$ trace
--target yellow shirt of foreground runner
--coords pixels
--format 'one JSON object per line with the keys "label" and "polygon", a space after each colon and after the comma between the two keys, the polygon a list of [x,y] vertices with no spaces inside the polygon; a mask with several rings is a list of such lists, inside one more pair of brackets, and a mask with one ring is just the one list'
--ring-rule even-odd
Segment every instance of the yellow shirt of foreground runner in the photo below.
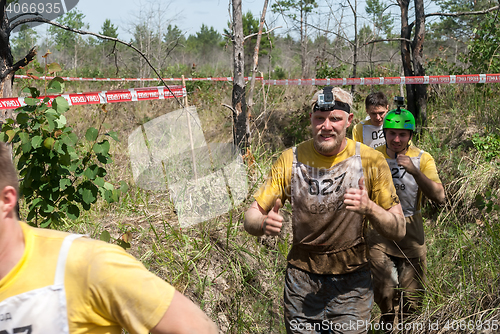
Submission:
{"label": "yellow shirt of foreground runner", "polygon": [[[90,333],[103,334],[120,334],[123,327],[131,333],[148,333],[150,329],[156,326],[170,305],[175,291],[173,287],[149,271],[138,261],[118,246],[87,238],[78,238],[71,246],[66,264],[64,281],[67,302],[69,329],[72,334]],[[21,222],[25,240],[25,250],[20,262],[0,282],[0,301],[19,294],[51,285],[54,281],[56,266],[62,241],[68,234],[63,232],[31,227]]]}
{"label": "yellow shirt of foreground runner", "polygon": [[[396,194],[389,168],[385,159],[381,153],[361,143],[360,152],[365,181],[365,186],[368,192],[370,199],[383,208],[388,209],[398,204],[399,200]],[[254,196],[257,202],[264,210],[268,211],[272,209],[277,198],[281,198],[283,204],[286,199],[290,200],[291,190],[291,176],[293,157],[292,149],[288,149],[283,152],[273,166],[264,185],[260,188]],[[313,140],[311,139],[297,146],[298,161],[315,168],[330,168],[336,164],[354,155],[356,143],[351,139],[347,139],[347,144],[344,150],[333,156],[325,156],[318,153],[314,147]]]}
{"label": "yellow shirt of foreground runner", "polygon": [[[406,217],[406,236],[400,241],[396,243],[381,236],[374,230],[370,231],[368,240],[371,246],[393,256],[400,257],[416,258],[425,255],[426,251],[423,221],[420,210],[421,208],[422,192],[419,188],[417,195],[416,202],[416,208],[417,212],[414,215]],[[420,169],[422,173],[434,182],[441,183],[438,174],[435,162],[431,155],[427,152],[423,152],[420,158]],[[409,158],[419,157],[421,150],[411,144],[406,154]],[[377,147],[377,151],[381,152],[387,160],[392,158],[388,156],[386,146]]]}

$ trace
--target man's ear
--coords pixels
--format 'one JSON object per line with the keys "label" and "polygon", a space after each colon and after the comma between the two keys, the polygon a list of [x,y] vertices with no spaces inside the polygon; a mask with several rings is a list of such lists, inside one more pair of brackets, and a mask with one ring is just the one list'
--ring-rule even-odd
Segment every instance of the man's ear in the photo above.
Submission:
{"label": "man's ear", "polygon": [[351,125],[354,115],[353,113],[349,113],[347,120],[347,126],[345,127],[349,127]]}
{"label": "man's ear", "polygon": [[3,188],[3,189],[0,193],[0,200],[3,204],[3,208],[4,212],[16,211],[15,210],[17,202],[17,192],[15,188],[11,186],[7,186]]}

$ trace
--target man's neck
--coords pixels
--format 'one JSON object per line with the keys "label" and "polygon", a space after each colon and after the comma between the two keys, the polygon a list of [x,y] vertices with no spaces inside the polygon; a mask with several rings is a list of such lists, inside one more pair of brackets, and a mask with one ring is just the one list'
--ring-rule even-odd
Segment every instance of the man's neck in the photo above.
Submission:
{"label": "man's neck", "polygon": [[405,155],[408,150],[408,144],[407,147],[401,151],[400,152],[396,152],[390,149],[388,148],[390,147],[386,147],[386,150],[387,154],[389,157],[394,159],[397,158],[397,155]]}
{"label": "man's neck", "polygon": [[25,244],[24,235],[21,226],[17,219],[7,218],[0,222],[0,279],[6,276],[16,265],[22,257],[25,249]]}

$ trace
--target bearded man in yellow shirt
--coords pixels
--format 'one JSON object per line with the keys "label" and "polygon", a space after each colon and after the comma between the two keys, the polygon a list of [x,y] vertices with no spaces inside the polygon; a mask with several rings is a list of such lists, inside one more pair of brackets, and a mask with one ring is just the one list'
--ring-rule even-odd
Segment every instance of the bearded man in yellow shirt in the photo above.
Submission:
{"label": "bearded man in yellow shirt", "polygon": [[17,176],[7,147],[0,142],[0,316],[0,333],[7,334],[19,333],[46,334],[76,334],[91,333],[121,334],[124,327],[129,333],[199,333],[214,334],[218,333],[216,326],[198,307],[167,283],[150,272],[140,263],[118,246],[58,231],[35,228],[18,221],[16,209],[18,186]]}
{"label": "bearded man in yellow shirt", "polygon": [[284,151],[273,166],[265,183],[254,196],[256,200],[246,212],[244,226],[247,232],[255,236],[279,234],[283,223],[283,216],[278,212],[282,202],[289,199],[292,206],[293,245],[288,255],[288,265],[285,278],[284,304],[286,329],[288,333],[365,333],[368,328],[373,299],[372,283],[368,262],[368,249],[365,240],[366,217],[380,234],[392,240],[399,240],[405,236],[404,216],[392,182],[390,171],[382,154],[369,147],[346,138],[346,130],[354,118],[351,112],[352,96],[340,88],[327,87],[313,96],[310,116],[313,138],[291,149]]}
{"label": "bearded man in yellow shirt", "polygon": [[[387,113],[384,120],[383,127],[387,144],[377,148],[385,157],[389,165],[396,190],[402,206],[406,221],[406,235],[401,241],[392,241],[374,230],[370,231],[369,236],[371,266],[373,275],[375,300],[382,312],[380,323],[383,330],[390,332],[398,326],[394,324],[396,307],[402,302],[403,308],[402,312],[406,313],[415,311],[421,302],[423,297],[426,265],[426,250],[424,236],[423,218],[420,211],[422,194],[439,204],[445,203],[445,192],[438,175],[434,160],[430,154],[412,145],[411,140],[415,127],[415,120],[411,112],[399,107]],[[402,103],[404,98],[399,98]]]}

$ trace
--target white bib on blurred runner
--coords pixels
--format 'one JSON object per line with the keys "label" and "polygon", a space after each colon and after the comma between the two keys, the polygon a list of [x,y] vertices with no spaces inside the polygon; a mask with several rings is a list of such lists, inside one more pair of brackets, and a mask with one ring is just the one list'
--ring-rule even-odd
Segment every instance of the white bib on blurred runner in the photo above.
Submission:
{"label": "white bib on blurred runner", "polygon": [[363,124],[363,143],[368,146],[375,148],[382,145],[386,143],[385,137],[383,132],[382,125],[380,126],[369,125],[365,124],[364,126]]}
{"label": "white bib on blurred runner", "polygon": [[60,251],[55,275],[54,284],[49,286],[30,291],[8,298],[0,303],[0,334],[12,334],[16,333],[25,334],[69,334],[69,330],[67,314],[66,295],[64,287],[64,278],[66,261],[69,249],[73,241],[83,235],[77,235],[73,234],[66,237],[63,242]]}

